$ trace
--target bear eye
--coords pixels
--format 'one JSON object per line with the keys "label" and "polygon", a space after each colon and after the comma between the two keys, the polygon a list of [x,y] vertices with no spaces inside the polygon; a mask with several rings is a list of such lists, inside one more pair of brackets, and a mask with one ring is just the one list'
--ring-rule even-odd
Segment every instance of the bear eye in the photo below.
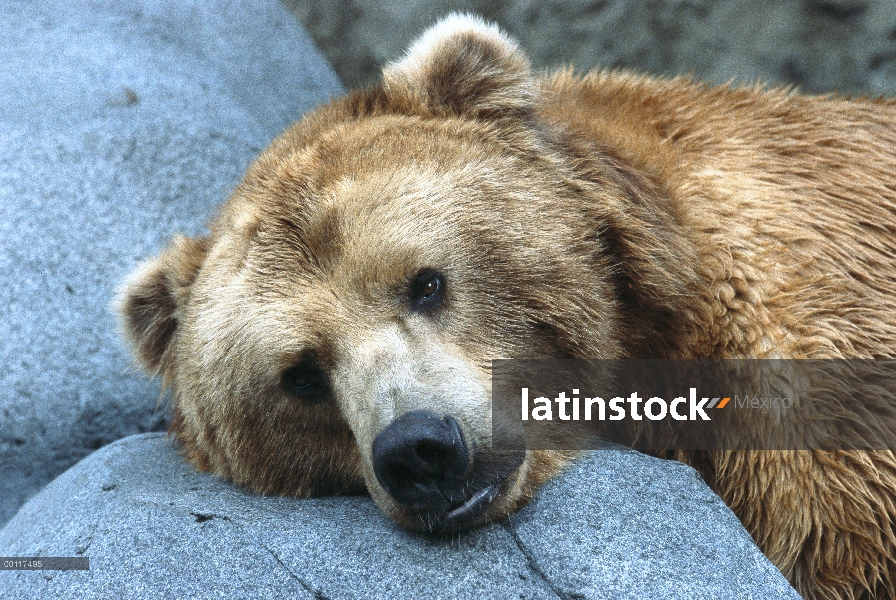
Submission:
{"label": "bear eye", "polygon": [[438,272],[431,270],[425,270],[417,275],[412,285],[410,296],[415,310],[424,311],[432,309],[439,305],[444,297],[445,285],[444,277]]}
{"label": "bear eye", "polygon": [[329,383],[325,372],[319,367],[313,358],[306,358],[284,372],[282,376],[282,386],[289,393],[309,402],[319,402],[328,398],[329,388]]}

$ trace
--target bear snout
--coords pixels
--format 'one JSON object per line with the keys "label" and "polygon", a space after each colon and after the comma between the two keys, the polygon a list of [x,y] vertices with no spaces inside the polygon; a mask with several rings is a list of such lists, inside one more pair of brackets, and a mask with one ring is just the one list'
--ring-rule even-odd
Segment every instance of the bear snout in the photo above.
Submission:
{"label": "bear snout", "polygon": [[439,417],[430,411],[419,410],[410,412],[395,420],[377,435],[373,443],[373,467],[377,480],[397,503],[442,513],[457,504],[463,503],[463,484],[470,467],[470,454],[458,424],[451,416]]}

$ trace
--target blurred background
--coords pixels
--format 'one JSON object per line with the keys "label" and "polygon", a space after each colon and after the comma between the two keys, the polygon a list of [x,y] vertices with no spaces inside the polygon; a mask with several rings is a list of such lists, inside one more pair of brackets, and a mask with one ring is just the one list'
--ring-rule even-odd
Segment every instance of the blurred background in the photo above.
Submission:
{"label": "blurred background", "polygon": [[450,10],[472,11],[496,22],[519,40],[537,69],[571,65],[582,72],[597,67],[630,69],[657,75],[691,74],[717,84],[729,81],[797,85],[804,92],[885,95],[896,96],[896,0],[399,0],[283,0],[290,10],[299,18],[348,88],[367,84],[378,78],[380,66],[401,55],[410,40]]}

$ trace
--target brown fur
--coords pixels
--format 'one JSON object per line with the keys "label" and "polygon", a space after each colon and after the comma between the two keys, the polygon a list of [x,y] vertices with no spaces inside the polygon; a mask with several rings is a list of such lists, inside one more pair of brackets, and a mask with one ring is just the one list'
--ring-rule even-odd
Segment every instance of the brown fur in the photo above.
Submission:
{"label": "brown fur", "polygon": [[[498,357],[783,357],[788,358],[895,357],[896,346],[896,102],[806,96],[783,90],[713,88],[685,79],[659,80],[618,72],[532,76],[525,56],[496,30],[462,19],[418,42],[406,59],[385,69],[383,85],[340,98],[306,116],[261,154],[202,241],[177,238],[161,257],[146,263],[123,290],[124,324],[139,360],[173,390],[173,430],[192,463],[264,493],[304,495],[368,490],[387,514],[406,527],[427,528],[424,517],[396,505],[380,487],[370,468],[370,441],[390,420],[413,408],[450,405],[474,447],[482,446],[490,359]],[[753,452],[683,453],[741,519],[760,547],[806,598],[896,598],[896,459],[891,452]],[[571,456],[532,451],[481,520],[498,518],[524,504],[543,481],[557,473]],[[311,354],[331,380],[331,397],[323,403],[303,404],[282,390],[280,374]],[[409,312],[403,300],[410,277],[433,266],[448,274],[448,294],[438,312],[423,316]]]}

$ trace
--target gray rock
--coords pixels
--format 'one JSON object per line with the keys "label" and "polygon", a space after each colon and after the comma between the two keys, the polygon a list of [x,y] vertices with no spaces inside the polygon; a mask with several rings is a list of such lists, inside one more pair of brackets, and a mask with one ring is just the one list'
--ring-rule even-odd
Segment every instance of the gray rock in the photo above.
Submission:
{"label": "gray rock", "polygon": [[891,0],[615,0],[566,0],[562,2],[529,0],[284,0],[302,21],[346,84],[368,83],[379,77],[379,66],[403,54],[409,40],[450,10],[472,11],[496,22],[519,40],[538,68],[572,65],[578,70],[622,67],[656,75],[692,74],[715,83],[763,81],[774,84],[796,84],[806,91],[896,95],[896,4]]}
{"label": "gray rock", "polygon": [[676,461],[664,461],[627,449],[596,451],[549,485],[531,504],[509,519],[511,533],[531,554],[538,570],[570,598],[682,598],[713,600],[723,598],[798,598],[776,568],[760,553],[738,519],[704,483],[696,470]]}
{"label": "gray rock", "polygon": [[117,441],[83,460],[36,495],[0,532],[0,556],[89,556],[90,571],[0,571],[0,598],[238,597],[255,598],[531,598],[682,599],[799,598],[778,571],[763,557],[735,517],[689,467],[624,450],[593,451],[544,488],[535,501],[507,521],[448,538],[410,534],[390,523],[367,497],[304,499],[263,497],[237,488],[211,475],[194,473],[162,434],[149,433]]}
{"label": "gray rock", "polygon": [[155,409],[159,388],[131,369],[109,305],[118,284],[141,258],[158,251],[173,231],[200,232],[213,207],[225,199],[255,154],[309,107],[342,90],[338,80],[292,16],[275,0],[236,2],[221,0],[61,1],[0,3],[0,189],[0,434],[0,524],[6,521],[25,500],[67,467],[102,445],[132,433],[164,428],[164,413]]}

